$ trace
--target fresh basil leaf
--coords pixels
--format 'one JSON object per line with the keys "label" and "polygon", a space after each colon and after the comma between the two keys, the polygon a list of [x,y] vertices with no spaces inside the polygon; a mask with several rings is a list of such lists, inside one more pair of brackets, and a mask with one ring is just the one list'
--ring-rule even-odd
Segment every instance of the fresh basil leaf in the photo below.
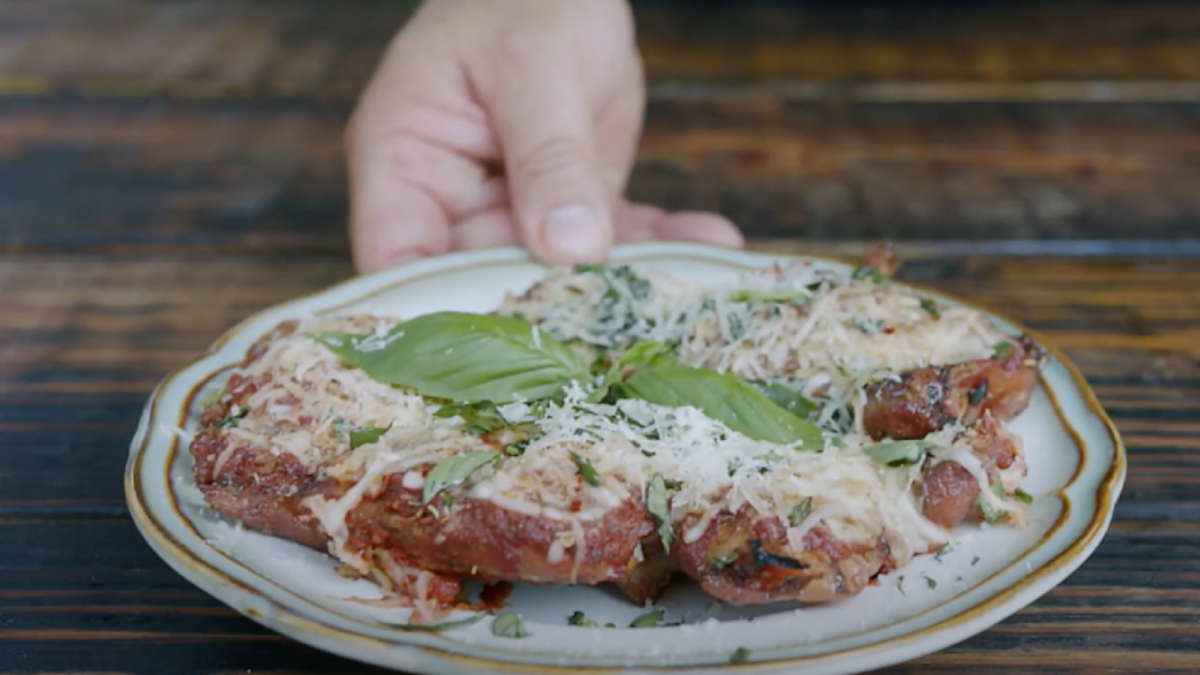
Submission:
{"label": "fresh basil leaf", "polygon": [[377,442],[391,427],[391,423],[385,428],[377,428],[373,426],[349,430],[349,437],[350,447],[352,450],[361,446]]}
{"label": "fresh basil leaf", "polygon": [[925,456],[928,450],[934,447],[932,443],[921,440],[901,440],[872,445],[864,448],[864,453],[873,459],[890,466],[896,466],[919,463]]}
{"label": "fresh basil leaf", "polygon": [[665,479],[659,474],[655,474],[652,478],[648,487],[646,499],[647,510],[655,520],[658,527],[658,532],[666,553],[669,553],[674,539],[674,534],[670,520],[670,512],[667,502]]}
{"label": "fresh basil leaf", "polygon": [[729,661],[732,664],[746,663],[751,655],[751,651],[743,647],[738,647],[732,654]]}
{"label": "fresh basil leaf", "polygon": [[920,307],[935,319],[939,319],[941,315],[937,305],[935,301],[929,298],[922,298],[920,301]]}
{"label": "fresh basil leaf", "polygon": [[483,619],[488,613],[481,612],[470,617],[464,619],[425,625],[419,624],[386,624],[389,628],[393,628],[405,632],[430,632],[434,633],[453,628],[463,627],[477,623]]}
{"label": "fresh basil leaf", "polygon": [[1014,493],[1014,497],[1020,501],[1027,504],[1032,503],[1033,499],[1034,499],[1032,495],[1026,492],[1022,488],[1017,488]]}
{"label": "fresh basil leaf", "polygon": [[794,506],[789,517],[789,524],[793,527],[797,526],[805,520],[811,512],[812,508],[813,499],[811,495],[798,504]]}
{"label": "fresh basil leaf", "polygon": [[567,618],[568,625],[574,626],[591,627],[598,627],[597,623],[587,618],[585,614],[581,611],[576,611]]}
{"label": "fresh basil leaf", "polygon": [[658,609],[646,613],[634,619],[629,626],[632,628],[652,628],[662,625],[665,613],[664,609]]}
{"label": "fresh basil leaf", "polygon": [[793,389],[781,384],[762,381],[749,381],[752,385],[769,398],[773,403],[798,416],[805,417],[817,410],[818,405]]}
{"label": "fresh basil leaf", "polygon": [[589,393],[584,401],[591,403],[605,402],[614,386],[618,385],[624,378],[627,370],[647,366],[673,363],[675,359],[670,346],[654,341],[642,341],[636,343],[617,359],[607,371],[603,373],[596,385],[594,390]]}
{"label": "fresh basil leaf", "polygon": [[[977,498],[977,502],[981,510],[985,523],[993,524],[999,521],[1006,511],[994,506],[986,498],[982,491]],[[995,482],[990,485],[990,490],[994,495],[1002,500],[1005,499],[1003,487],[1000,482]]]}
{"label": "fresh basil leaf", "polygon": [[993,357],[999,359],[1006,357],[1015,349],[1012,343],[1005,341],[996,344],[993,348]]}
{"label": "fresh basil leaf", "polygon": [[482,401],[474,403],[446,404],[433,414],[435,418],[448,419],[456,417],[462,418],[467,427],[469,433],[480,435],[508,427],[509,423],[503,416],[495,404],[490,401]]}
{"label": "fresh basil leaf", "polygon": [[334,332],[315,333],[311,336],[350,365],[362,370],[373,379],[388,384],[409,387],[428,397],[464,402],[507,401],[519,398],[533,400],[551,397],[573,380],[586,381],[591,377],[588,369],[573,350],[523,321],[508,317],[451,312],[441,312],[419,316],[399,324],[383,334],[359,335]]}
{"label": "fresh basil leaf", "polygon": [[711,370],[678,365],[650,367],[640,370],[617,388],[622,397],[640,399],[655,404],[671,407],[696,407],[707,416],[723,423],[731,429],[752,439],[781,444],[801,443],[804,449],[823,450],[824,438],[819,426],[799,417],[772,402],[766,395],[739,378]]}
{"label": "fresh basil leaf", "polygon": [[870,336],[878,335],[881,329],[877,322],[858,317],[853,317],[851,320],[852,325],[863,334]]}
{"label": "fresh basil leaf", "polygon": [[423,492],[423,503],[428,504],[436,494],[445,489],[462,483],[476,471],[489,464],[496,462],[500,457],[500,453],[493,451],[471,451],[449,457],[438,462],[425,477]]}
{"label": "fresh basil leaf", "polygon": [[586,483],[594,487],[600,486],[601,482],[600,477],[590,461],[574,452],[570,452],[571,458],[576,465],[580,475]]}
{"label": "fresh basil leaf", "polygon": [[672,351],[670,347],[662,343],[654,341],[639,341],[618,358],[617,365],[621,367],[638,367],[652,365],[660,365],[674,361]]}
{"label": "fresh basil leaf", "polygon": [[735,302],[744,302],[748,303],[761,302],[773,302],[806,303],[813,297],[808,293],[803,291],[765,291],[750,289],[734,291],[729,298]]}
{"label": "fresh basil leaf", "polygon": [[498,615],[491,625],[491,630],[492,634],[499,637],[516,638],[524,638],[530,635],[519,616],[515,613],[511,612],[505,612]]}

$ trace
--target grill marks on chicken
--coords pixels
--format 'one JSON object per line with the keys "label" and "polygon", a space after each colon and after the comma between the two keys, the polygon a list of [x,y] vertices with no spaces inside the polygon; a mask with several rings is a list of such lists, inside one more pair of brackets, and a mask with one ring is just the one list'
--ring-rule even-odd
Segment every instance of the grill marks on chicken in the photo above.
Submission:
{"label": "grill marks on chicken", "polygon": [[1007,355],[955,364],[922,368],[903,373],[897,378],[873,382],[867,388],[867,403],[864,409],[864,427],[874,439],[920,439],[952,423],[972,424],[986,411],[1003,420],[1009,420],[1026,409],[1044,359],[1044,354],[1027,335],[1003,344],[1010,345]]}

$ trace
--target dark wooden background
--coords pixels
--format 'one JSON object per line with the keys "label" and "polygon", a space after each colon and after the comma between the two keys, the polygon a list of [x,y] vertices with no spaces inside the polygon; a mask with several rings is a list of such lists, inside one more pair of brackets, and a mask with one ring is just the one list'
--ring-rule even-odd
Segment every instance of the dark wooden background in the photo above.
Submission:
{"label": "dark wooden background", "polygon": [[[867,238],[893,236],[913,259],[906,276],[983,303],[1041,329],[1080,365],[1117,423],[1130,449],[1130,476],[1109,537],[1086,566],[1032,607],[961,645],[882,674],[1200,673],[1200,166],[1200,6],[1195,3],[698,3],[658,1],[637,4],[650,81],[648,126],[632,195],[668,207],[715,208],[740,222],[758,249],[859,255]],[[51,1],[0,3],[0,672],[327,673],[370,670],[285,640],[241,618],[180,580],[141,541],[127,515],[120,486],[127,446],[150,388],[238,320],[259,309],[349,277],[340,128],[386,40],[408,11],[395,2]]]}

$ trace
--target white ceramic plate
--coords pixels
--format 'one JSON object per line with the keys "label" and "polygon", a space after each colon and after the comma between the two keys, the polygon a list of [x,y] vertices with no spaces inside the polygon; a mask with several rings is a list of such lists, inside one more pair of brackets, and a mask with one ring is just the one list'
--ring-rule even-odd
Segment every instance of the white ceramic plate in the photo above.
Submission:
{"label": "white ceramic plate", "polygon": [[[912,659],[941,649],[979,633],[1045,594],[1086,560],[1106,532],[1125,474],[1125,454],[1117,433],[1076,369],[1050,344],[1053,358],[1029,407],[1010,427],[1024,439],[1030,471],[1024,488],[1035,495],[1033,524],[1027,529],[962,527],[953,548],[939,560],[927,555],[842,604],[805,609],[782,605],[740,610],[715,604],[686,582],[672,588],[660,602],[669,622],[683,620],[684,626],[629,630],[629,621],[644,611],[604,589],[517,587],[508,604],[522,615],[531,636],[522,640],[494,637],[487,621],[440,633],[403,632],[387,625],[404,621],[404,610],[377,609],[348,599],[379,596],[371,584],[338,577],[331,558],[296,545],[237,528],[205,508],[191,476],[191,457],[180,439],[196,428],[199,402],[208,390],[218,387],[252,342],[282,320],[309,313],[373,310],[408,316],[439,310],[490,311],[507,291],[520,291],[545,273],[520,250],[508,249],[454,255],[423,261],[350,282],[258,314],[227,333],[201,358],[164,379],[150,400],[133,442],[126,477],[127,499],[137,525],[154,550],[183,577],[256,622],[312,646],[369,663],[417,673],[528,673],[631,671],[773,673],[801,670],[809,675],[857,673]],[[776,257],[677,244],[648,244],[618,248],[614,261],[639,263],[701,283],[714,283],[775,261]],[[620,628],[568,627],[566,617],[576,610]],[[746,663],[730,663],[731,654],[740,647],[750,651]],[[1015,332],[1025,329],[1001,318],[996,321]]]}

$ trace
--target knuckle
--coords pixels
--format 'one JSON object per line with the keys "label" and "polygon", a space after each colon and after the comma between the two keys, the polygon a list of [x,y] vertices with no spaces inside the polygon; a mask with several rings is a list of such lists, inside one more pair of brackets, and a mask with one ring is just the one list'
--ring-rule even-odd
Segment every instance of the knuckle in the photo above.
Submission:
{"label": "knuckle", "polygon": [[560,37],[553,24],[546,23],[510,27],[501,31],[496,38],[497,42],[494,55],[500,68],[507,70],[522,70],[544,62],[548,54],[555,53],[554,46]]}
{"label": "knuckle", "polygon": [[514,180],[527,184],[546,181],[551,179],[560,180],[564,178],[579,179],[590,162],[590,154],[585,147],[578,139],[567,137],[552,137],[539,142],[524,152],[516,154],[509,162],[508,171]]}

